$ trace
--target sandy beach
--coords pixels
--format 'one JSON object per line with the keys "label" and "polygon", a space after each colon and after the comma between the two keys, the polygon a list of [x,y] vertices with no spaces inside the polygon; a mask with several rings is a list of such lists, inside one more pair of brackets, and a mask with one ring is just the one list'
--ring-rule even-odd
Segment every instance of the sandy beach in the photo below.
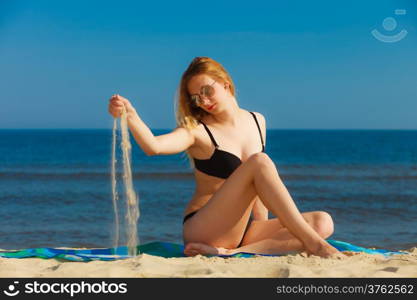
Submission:
{"label": "sandy beach", "polygon": [[407,250],[408,254],[396,255],[386,258],[381,255],[374,255],[362,253],[356,253],[342,259],[324,259],[317,257],[305,257],[299,254],[276,257],[269,257],[259,256],[251,258],[227,258],[198,256],[182,258],[165,258],[144,254],[131,259],[111,261],[71,262],[62,260],[33,258],[18,259],[0,258],[0,277],[52,277],[57,278],[61,277],[84,278],[90,277],[125,278],[190,278],[194,277],[203,278],[284,278],[291,277],[300,278],[327,277],[331,278],[344,277],[363,277],[367,278],[376,277],[410,277],[417,278],[417,246]]}

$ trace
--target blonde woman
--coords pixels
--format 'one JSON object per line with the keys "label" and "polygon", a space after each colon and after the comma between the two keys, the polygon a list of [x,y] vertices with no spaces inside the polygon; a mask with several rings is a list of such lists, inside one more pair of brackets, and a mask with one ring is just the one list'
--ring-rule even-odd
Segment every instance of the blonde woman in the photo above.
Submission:
{"label": "blonde woman", "polygon": [[[300,213],[280,177],[274,163],[264,151],[266,138],[266,123],[262,114],[240,108],[235,96],[235,87],[231,77],[221,64],[208,57],[195,57],[182,76],[178,92],[177,115],[177,128],[167,134],[155,136],[139,116],[137,112],[127,99],[119,95],[112,95],[109,104],[109,112],[114,117],[120,117],[122,110],[126,109],[129,129],[138,144],[147,155],[160,155],[175,154],[185,151],[192,161],[196,183],[196,189],[184,212],[183,229],[184,253],[189,256],[200,254],[233,254],[239,252],[247,252],[265,254],[280,254],[297,251],[305,251],[310,254],[326,257],[340,253],[325,241],[333,233],[333,221],[328,213],[320,211]],[[268,219],[268,211],[278,218]]]}

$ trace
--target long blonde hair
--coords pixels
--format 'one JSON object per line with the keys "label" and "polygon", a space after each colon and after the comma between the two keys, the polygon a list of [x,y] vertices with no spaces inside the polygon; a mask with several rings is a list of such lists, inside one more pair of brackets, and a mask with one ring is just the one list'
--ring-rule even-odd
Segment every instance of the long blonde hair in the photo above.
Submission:
{"label": "long blonde hair", "polygon": [[[190,97],[187,86],[191,78],[197,75],[205,74],[217,81],[223,83],[228,83],[230,92],[235,97],[235,87],[231,77],[224,67],[216,61],[208,57],[195,57],[182,75],[176,97],[176,121],[177,127],[182,127],[190,130],[198,126],[200,120],[209,114],[201,108],[193,105],[190,100]],[[186,153],[189,159],[191,167],[194,167],[193,161],[187,150]]]}

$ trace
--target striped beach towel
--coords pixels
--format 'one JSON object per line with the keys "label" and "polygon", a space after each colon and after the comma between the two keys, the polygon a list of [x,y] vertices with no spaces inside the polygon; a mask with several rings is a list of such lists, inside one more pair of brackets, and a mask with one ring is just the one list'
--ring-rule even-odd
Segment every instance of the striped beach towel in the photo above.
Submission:
{"label": "striped beach towel", "polygon": [[[45,248],[32,248],[17,250],[4,250],[0,251],[0,257],[5,258],[40,258],[49,259],[51,258],[72,261],[86,262],[94,260],[110,261],[131,258],[133,257],[128,255],[128,250],[127,246],[120,246],[122,247],[110,248],[79,249]],[[183,254],[184,246],[179,244],[164,242],[151,242],[137,247],[138,254],[146,254],[168,258],[179,257],[187,257]],[[331,240],[326,241],[340,251],[345,251],[364,252],[370,254],[380,254],[386,257],[396,254],[406,254],[405,252],[393,251],[381,249],[372,249],[360,247],[346,242]],[[248,258],[258,256],[280,256],[278,255],[267,255],[241,252],[233,255],[219,255],[219,257],[239,257]]]}

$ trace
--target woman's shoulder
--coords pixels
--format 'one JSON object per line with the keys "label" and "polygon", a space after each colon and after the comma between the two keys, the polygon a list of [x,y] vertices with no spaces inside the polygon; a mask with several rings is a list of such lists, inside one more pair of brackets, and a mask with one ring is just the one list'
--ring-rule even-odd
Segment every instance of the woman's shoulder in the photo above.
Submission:
{"label": "woman's shoulder", "polygon": [[249,112],[254,113],[258,121],[263,121],[261,122],[265,123],[265,118],[262,113],[254,111],[251,111]]}
{"label": "woman's shoulder", "polygon": [[201,122],[197,122],[199,123],[197,124],[191,128],[181,127],[182,130],[186,130],[189,134],[193,136],[194,142],[194,144],[190,147],[193,148],[198,148],[203,140],[205,140],[204,132],[205,132],[204,126]]}
{"label": "woman's shoulder", "polygon": [[211,143],[210,139],[202,123],[200,123],[195,127],[189,130],[192,135],[193,135],[194,143],[187,150],[188,154],[189,154],[193,157],[203,157],[207,156],[207,149],[212,148],[210,147]]}
{"label": "woman's shoulder", "polygon": [[204,130],[204,124],[203,126],[202,122],[198,121],[198,123],[194,126],[192,128],[188,129],[190,133],[196,137],[196,138],[199,137]]}
{"label": "woman's shoulder", "polygon": [[252,111],[255,114],[257,122],[258,122],[262,135],[264,143],[266,142],[266,122],[265,117],[261,113]]}
{"label": "woman's shoulder", "polygon": [[266,122],[265,118],[262,113],[255,111],[248,111],[248,113],[253,113],[255,115],[257,122],[258,120],[259,126],[263,129],[267,128],[266,127]]}

